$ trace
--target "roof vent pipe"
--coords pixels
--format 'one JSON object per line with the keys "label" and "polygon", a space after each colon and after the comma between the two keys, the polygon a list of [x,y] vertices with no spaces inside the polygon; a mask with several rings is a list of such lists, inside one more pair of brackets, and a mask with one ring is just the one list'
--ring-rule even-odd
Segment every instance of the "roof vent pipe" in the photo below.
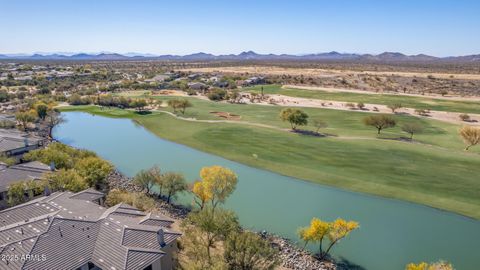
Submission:
{"label": "roof vent pipe", "polygon": [[166,245],[164,237],[164,232],[161,228],[159,231],[158,229],[157,236],[157,240],[160,246],[160,247],[164,247]]}

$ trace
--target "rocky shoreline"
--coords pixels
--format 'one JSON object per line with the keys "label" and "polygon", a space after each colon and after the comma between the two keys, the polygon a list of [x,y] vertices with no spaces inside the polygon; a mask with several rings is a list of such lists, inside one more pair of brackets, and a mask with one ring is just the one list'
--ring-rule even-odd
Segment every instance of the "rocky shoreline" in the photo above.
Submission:
{"label": "rocky shoreline", "polygon": [[[290,240],[264,231],[261,232],[256,232],[262,237],[266,239],[279,250],[280,257],[282,262],[281,265],[284,269],[307,270],[337,270],[335,263],[326,261],[318,261],[312,254],[297,246]],[[130,178],[124,175],[117,170],[114,170],[107,178],[107,182],[110,189],[122,189],[135,192],[140,192],[141,188],[133,184]],[[177,205],[169,204],[161,200],[156,200],[158,209],[160,213],[174,219],[181,220],[185,218],[190,211],[190,209],[186,207]]]}

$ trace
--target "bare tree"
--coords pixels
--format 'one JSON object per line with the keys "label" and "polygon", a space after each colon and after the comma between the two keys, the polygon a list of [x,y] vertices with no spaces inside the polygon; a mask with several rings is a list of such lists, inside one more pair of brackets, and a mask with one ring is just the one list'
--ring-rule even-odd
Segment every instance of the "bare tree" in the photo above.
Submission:
{"label": "bare tree", "polygon": [[402,131],[406,132],[410,134],[410,140],[412,140],[414,134],[419,133],[423,131],[423,126],[417,123],[406,123],[401,126]]}
{"label": "bare tree", "polygon": [[66,121],[60,113],[56,111],[49,111],[46,116],[45,118],[45,122],[48,128],[48,134],[51,139],[52,137],[52,131],[55,126],[65,122]]}
{"label": "bare tree", "polygon": [[476,145],[480,142],[480,127],[469,126],[465,126],[460,129],[459,133],[467,145],[468,146],[464,149],[468,151],[470,147]]}

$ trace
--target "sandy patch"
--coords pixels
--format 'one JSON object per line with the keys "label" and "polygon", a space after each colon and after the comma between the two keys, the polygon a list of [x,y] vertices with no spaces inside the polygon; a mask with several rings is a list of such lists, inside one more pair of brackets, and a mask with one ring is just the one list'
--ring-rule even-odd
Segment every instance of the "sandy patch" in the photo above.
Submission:
{"label": "sandy patch", "polygon": [[[356,103],[336,101],[315,99],[300,98],[274,94],[275,95],[268,95],[268,97],[262,100],[257,100],[253,104],[266,105],[276,105],[290,107],[306,107],[330,109],[352,111],[374,113],[393,114],[390,108],[385,105],[379,104],[364,104],[364,108],[360,109],[356,107],[351,107],[351,103],[356,106]],[[396,110],[395,114],[405,114],[448,122],[456,124],[471,125],[480,125],[480,114],[469,114],[472,121],[470,122],[465,122],[459,119],[459,115],[463,113],[439,111],[431,111],[426,115],[418,115],[413,108],[403,108]],[[245,103],[253,103],[247,98],[241,100]],[[248,96],[248,92],[243,94]]]}
{"label": "sandy patch", "polygon": [[435,78],[450,79],[480,80],[480,74],[465,74],[443,73],[410,72],[390,71],[366,71],[344,70],[325,69],[307,68],[292,68],[272,66],[236,66],[234,67],[216,67],[192,68],[182,69],[182,71],[199,72],[219,72],[236,73],[234,74],[243,73],[261,74],[272,75],[289,75],[296,76],[301,75],[318,77],[348,75],[346,74],[359,75],[364,74],[390,76],[392,75],[406,77],[417,77],[426,78],[432,74]]}
{"label": "sandy patch", "polygon": [[407,96],[427,98],[432,98],[445,100],[468,101],[480,101],[480,97],[465,97],[454,95],[450,95],[444,96],[436,94],[431,94],[425,95],[415,94],[396,92],[387,92],[381,91],[377,92],[365,90],[346,89],[340,88],[317,87],[313,86],[293,85],[283,85],[282,88],[291,88],[309,90],[313,90],[331,92],[337,92],[356,93],[361,94],[380,95],[385,94],[390,95]]}
{"label": "sandy patch", "polygon": [[210,113],[222,118],[229,120],[240,120],[241,118],[241,116],[240,115],[232,114],[228,112],[218,112],[212,111]]}

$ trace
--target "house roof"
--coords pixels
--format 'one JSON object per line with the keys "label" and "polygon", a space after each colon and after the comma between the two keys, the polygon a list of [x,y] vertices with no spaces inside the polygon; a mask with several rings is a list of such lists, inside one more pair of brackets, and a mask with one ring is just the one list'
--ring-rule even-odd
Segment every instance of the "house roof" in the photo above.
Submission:
{"label": "house roof", "polygon": [[4,165],[0,166],[0,192],[6,191],[9,185],[16,182],[27,180],[33,180],[41,178],[43,174],[50,171],[50,167],[40,162],[36,161],[19,164],[8,167]]}
{"label": "house roof", "polygon": [[150,79],[146,79],[145,82],[162,82],[170,78],[170,75],[166,75],[160,74],[158,75],[157,75]]}
{"label": "house roof", "polygon": [[102,207],[90,200],[98,197],[101,193],[92,189],[88,189],[78,193],[64,192],[57,192],[21,205],[0,211],[0,255],[9,255],[15,252],[22,255],[32,255],[43,254],[45,258],[15,262],[0,261],[0,269],[74,269],[90,262],[103,269],[142,269],[163,256],[165,252],[157,237],[163,235],[164,242],[168,245],[177,239],[181,235],[169,229],[170,222],[163,226],[144,223],[157,220],[172,221],[164,216],[144,213],[132,206],[122,203],[109,208]]}
{"label": "house roof", "polygon": [[31,136],[26,133],[15,130],[0,129],[0,152],[4,152],[22,148],[29,145],[36,145],[43,140],[42,138]]}

